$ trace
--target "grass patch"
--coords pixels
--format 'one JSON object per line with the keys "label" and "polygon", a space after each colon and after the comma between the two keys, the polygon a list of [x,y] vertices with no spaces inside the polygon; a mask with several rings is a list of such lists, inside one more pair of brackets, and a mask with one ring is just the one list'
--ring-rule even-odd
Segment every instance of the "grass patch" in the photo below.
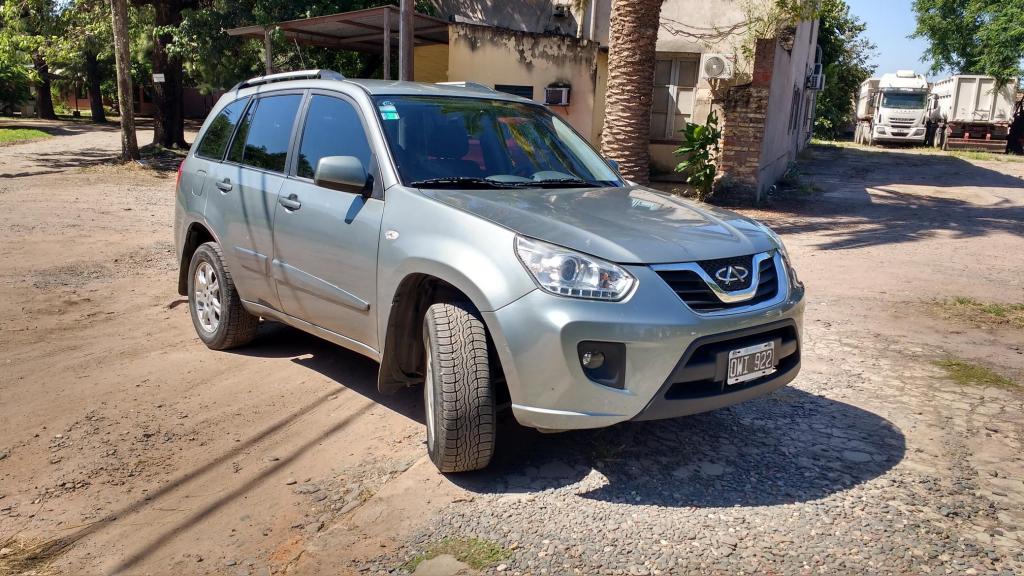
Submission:
{"label": "grass patch", "polygon": [[1015,328],[1024,329],[1024,303],[989,303],[981,302],[969,297],[957,297],[953,299],[940,302],[940,307],[947,315],[967,320],[989,324],[1009,325]]}
{"label": "grass patch", "polygon": [[0,144],[47,138],[51,137],[51,135],[38,129],[24,128],[0,128]]}
{"label": "grass patch", "polygon": [[964,159],[981,161],[1002,162],[1024,162],[1024,156],[1020,156],[1012,154],[986,152],[981,151],[954,150],[952,151],[947,151],[948,155]]}
{"label": "grass patch", "polygon": [[965,386],[990,386],[1004,388],[1019,388],[1015,382],[983,366],[967,362],[954,358],[948,358],[935,361],[935,365],[945,370],[947,377],[956,383]]}
{"label": "grass patch", "polygon": [[411,559],[403,565],[402,569],[408,572],[414,572],[421,562],[447,554],[477,570],[485,568],[510,557],[512,553],[496,543],[487,540],[474,538],[468,539],[445,538],[432,545],[423,553]]}

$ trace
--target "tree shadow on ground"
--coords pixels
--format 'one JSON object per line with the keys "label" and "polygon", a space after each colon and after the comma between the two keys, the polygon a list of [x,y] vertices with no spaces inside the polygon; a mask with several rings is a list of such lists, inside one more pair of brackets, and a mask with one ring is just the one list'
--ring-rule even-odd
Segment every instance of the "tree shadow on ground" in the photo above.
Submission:
{"label": "tree shadow on ground", "polygon": [[[800,173],[824,193],[800,198],[779,198],[771,206],[772,214],[766,217],[778,233],[787,234],[822,232],[826,240],[817,248],[829,250],[912,242],[947,233],[957,238],[978,237],[996,233],[1024,236],[1024,179],[975,164],[954,156],[889,150],[814,147],[800,167]],[[984,191],[986,204],[966,196],[971,188]],[[945,190],[958,187],[968,189],[961,193]],[[929,189],[917,192],[916,187]]]}

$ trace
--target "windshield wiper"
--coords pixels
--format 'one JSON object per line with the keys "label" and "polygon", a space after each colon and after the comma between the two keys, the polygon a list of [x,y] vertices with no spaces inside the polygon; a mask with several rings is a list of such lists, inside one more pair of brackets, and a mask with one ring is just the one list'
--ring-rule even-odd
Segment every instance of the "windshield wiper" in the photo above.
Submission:
{"label": "windshield wiper", "polygon": [[478,188],[482,186],[494,188],[510,188],[510,184],[498,181],[475,177],[463,177],[443,177],[420,180],[409,183],[409,187],[430,188]]}
{"label": "windshield wiper", "polygon": [[517,187],[565,187],[569,188],[584,187],[604,187],[598,183],[576,178],[553,178],[551,179],[545,179],[514,183],[513,185]]}

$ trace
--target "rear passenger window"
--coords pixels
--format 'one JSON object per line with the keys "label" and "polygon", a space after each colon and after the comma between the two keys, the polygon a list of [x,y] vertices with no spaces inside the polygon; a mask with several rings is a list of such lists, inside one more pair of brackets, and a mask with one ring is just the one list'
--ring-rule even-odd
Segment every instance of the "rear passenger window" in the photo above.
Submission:
{"label": "rear passenger window", "polygon": [[235,162],[261,169],[278,172],[284,171],[292,127],[302,96],[297,94],[260,98],[247,114],[240,125],[231,148],[229,159]]}
{"label": "rear passenger window", "polygon": [[368,169],[371,152],[358,112],[349,102],[340,99],[327,96],[314,95],[311,99],[301,140],[297,171],[298,176],[312,179],[320,159],[329,156],[354,156],[362,162],[364,167]]}
{"label": "rear passenger window", "polygon": [[243,98],[224,107],[212,121],[197,149],[196,155],[209,159],[218,160],[222,159],[232,133],[249,98]]}

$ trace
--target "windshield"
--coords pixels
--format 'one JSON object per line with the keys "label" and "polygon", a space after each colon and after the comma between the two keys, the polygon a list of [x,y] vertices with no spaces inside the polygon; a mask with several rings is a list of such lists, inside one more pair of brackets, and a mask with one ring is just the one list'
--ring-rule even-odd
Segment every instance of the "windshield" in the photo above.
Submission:
{"label": "windshield", "polygon": [[925,106],[926,95],[922,93],[883,93],[882,107],[896,109],[923,109]]}
{"label": "windshield", "polygon": [[473,98],[417,96],[382,96],[375,99],[388,144],[400,175],[406,185],[422,187],[512,187],[541,185],[546,186],[622,186],[623,182],[609,165],[563,120],[540,106],[506,101]]}

